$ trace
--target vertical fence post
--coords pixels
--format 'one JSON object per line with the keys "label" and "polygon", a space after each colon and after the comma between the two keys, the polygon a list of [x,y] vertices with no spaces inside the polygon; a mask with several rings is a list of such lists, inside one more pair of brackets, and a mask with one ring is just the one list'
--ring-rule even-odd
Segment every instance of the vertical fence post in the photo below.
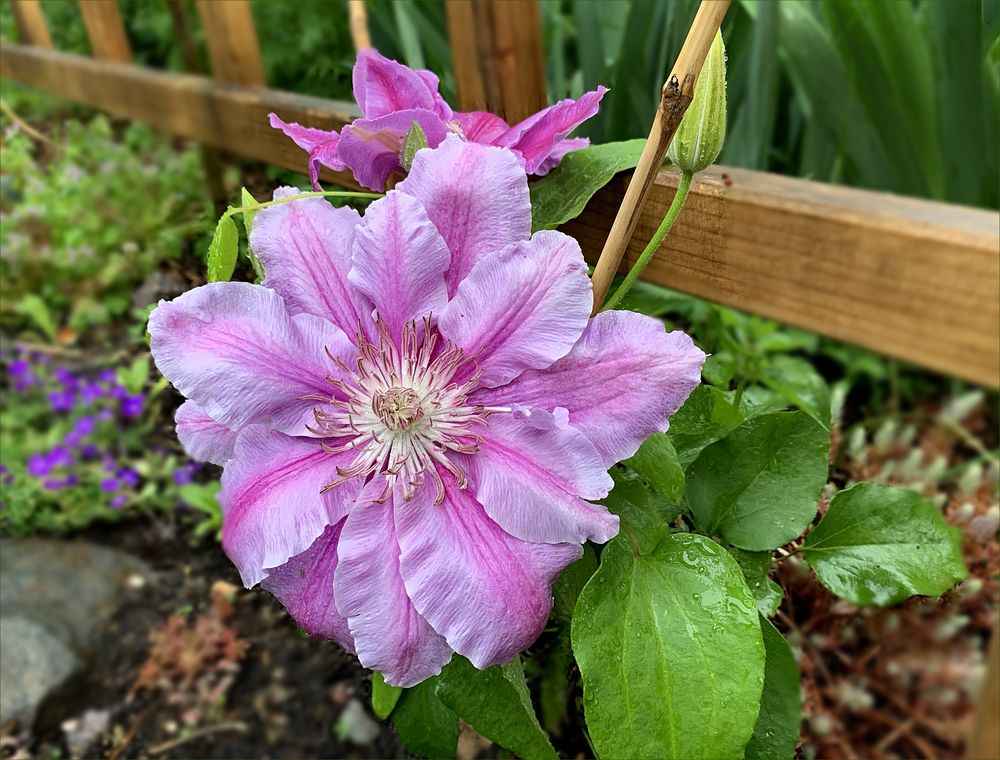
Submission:
{"label": "vertical fence post", "polygon": [[53,45],[51,37],[41,5],[40,0],[11,0],[19,35],[21,42],[34,46],[52,49]]}
{"label": "vertical fence post", "polygon": [[499,0],[446,0],[446,12],[460,109],[465,110],[487,110],[498,114],[513,124],[547,105],[541,23],[541,12],[538,0],[522,0],[518,2],[503,2]]}
{"label": "vertical fence post", "polygon": [[266,86],[266,81],[257,36],[249,3],[245,0],[198,0],[197,7],[205,35],[213,77],[219,81],[250,86]]}
{"label": "vertical fence post", "polygon": [[1000,726],[997,719],[1000,714],[1000,626],[996,626],[993,631],[988,651],[986,675],[982,684],[975,718],[966,751],[967,760],[1000,760]]}
{"label": "vertical fence post", "polygon": [[132,62],[132,51],[119,11],[117,0],[79,0],[78,4],[86,30],[92,54],[97,59],[128,63]]}
{"label": "vertical fence post", "polygon": [[348,0],[349,23],[353,44],[356,52],[372,46],[364,0]]}

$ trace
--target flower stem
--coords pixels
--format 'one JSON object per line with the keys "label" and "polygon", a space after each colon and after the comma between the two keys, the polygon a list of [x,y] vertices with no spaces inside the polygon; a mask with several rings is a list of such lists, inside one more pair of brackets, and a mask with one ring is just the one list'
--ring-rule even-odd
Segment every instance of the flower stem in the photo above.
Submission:
{"label": "flower stem", "polygon": [[619,286],[610,298],[603,306],[601,310],[609,310],[618,306],[647,265],[669,232],[683,207],[691,185],[693,174],[685,170],[682,175],[672,202],[663,220],[638,259]]}
{"label": "flower stem", "polygon": [[315,197],[335,197],[377,199],[385,194],[348,191],[312,191],[260,203],[254,206],[232,207],[226,211],[225,216],[230,216],[237,213],[243,213],[247,211],[255,211],[259,209],[303,199]]}

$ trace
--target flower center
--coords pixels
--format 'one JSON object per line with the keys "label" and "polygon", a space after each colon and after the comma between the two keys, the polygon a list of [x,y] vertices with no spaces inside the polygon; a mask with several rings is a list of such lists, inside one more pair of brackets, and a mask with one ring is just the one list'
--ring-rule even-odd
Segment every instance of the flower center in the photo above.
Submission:
{"label": "flower center", "polygon": [[[338,479],[326,486],[325,491],[359,475],[369,481],[380,477],[385,482],[376,502],[388,501],[398,480],[405,500],[412,498],[417,487],[429,479],[436,487],[438,505],[444,501],[445,491],[439,468],[451,472],[461,489],[467,487],[467,476],[454,460],[455,454],[476,454],[482,439],[473,429],[476,425],[485,426],[491,413],[506,410],[469,403],[468,396],[478,385],[480,372],[473,359],[464,357],[461,349],[441,340],[429,316],[419,324],[412,320],[403,327],[399,340],[394,340],[385,324],[378,318],[378,345],[370,341],[359,327],[356,337],[358,357],[351,367],[337,357],[332,359],[342,372],[342,379],[326,378],[340,393],[331,398],[315,396],[323,405],[314,410],[316,426],[309,429],[316,434],[336,440],[324,447],[332,453],[356,450],[357,455],[348,467],[337,467]],[[471,372],[461,371],[471,365],[475,367]]]}

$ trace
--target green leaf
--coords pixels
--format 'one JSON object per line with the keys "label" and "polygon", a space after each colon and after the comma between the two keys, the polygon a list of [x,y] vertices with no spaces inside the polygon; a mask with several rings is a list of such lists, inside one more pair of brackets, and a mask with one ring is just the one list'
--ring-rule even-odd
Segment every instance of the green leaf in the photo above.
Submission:
{"label": "green leaf", "polygon": [[145,386],[149,377],[149,370],[150,358],[148,354],[143,354],[136,357],[126,370],[123,368],[118,370],[118,378],[121,383],[130,394],[139,394]]}
{"label": "green leaf", "polygon": [[683,497],[685,484],[684,471],[679,462],[677,453],[668,435],[661,433],[655,433],[644,441],[636,453],[623,463],[644,478],[656,492],[674,502],[679,503]]}
{"label": "green leaf", "polygon": [[480,734],[500,746],[529,760],[540,758],[554,760],[557,756],[535,715],[519,658],[504,666],[493,666],[484,670],[477,669],[463,657],[456,655],[437,679],[436,692],[439,698]]}
{"label": "green leaf", "polygon": [[938,596],[968,575],[961,553],[962,534],[958,528],[948,525],[934,504],[915,491],[869,483],[860,483],[834,496],[822,520],[810,533],[801,552],[824,586],[842,598],[862,606],[885,606],[899,602],[913,595]]}
{"label": "green leaf", "polygon": [[596,570],[598,565],[595,552],[591,544],[584,544],[582,556],[563,570],[553,585],[553,593],[554,601],[552,613],[554,618],[561,623],[570,623],[579,594]]}
{"label": "green leaf", "polygon": [[429,146],[427,138],[423,130],[417,122],[413,121],[405,137],[400,155],[400,162],[406,171],[410,170],[416,152],[421,149]]}
{"label": "green leaf", "polygon": [[219,220],[209,247],[207,262],[209,282],[230,281],[234,270],[239,251],[239,233],[232,216],[227,212]]}
{"label": "green leaf", "polygon": [[829,433],[804,412],[778,412],[750,419],[724,438],[706,447],[689,469],[687,475],[687,500],[698,527],[707,533],[721,536],[734,545],[747,550],[768,550],[781,546],[799,536],[815,517],[818,497],[827,480]]}
{"label": "green leaf", "polygon": [[801,690],[799,669],[792,651],[786,640],[768,620],[762,618],[760,622],[765,650],[765,677],[760,709],[753,734],[745,749],[745,760],[777,760],[793,758],[800,730],[801,716]]}
{"label": "green leaf", "polygon": [[772,617],[777,611],[783,598],[783,590],[779,585],[769,578],[768,573],[771,567],[772,561],[771,552],[750,552],[735,548],[729,550],[740,566],[748,587],[756,600],[758,611],[765,617]]}
{"label": "green leaf", "polygon": [[773,356],[768,359],[759,377],[763,383],[819,422],[824,428],[829,429],[831,412],[830,391],[826,382],[809,361],[798,357],[788,356]]}
{"label": "green leaf", "polygon": [[610,472],[615,484],[611,492],[601,502],[612,512],[619,515],[623,523],[635,538],[641,552],[650,552],[670,531],[669,524],[680,512],[680,508],[650,489],[648,485],[636,474],[617,467]]}
{"label": "green leaf", "polygon": [[242,215],[245,233],[247,240],[247,254],[259,282],[264,279],[265,275],[264,268],[249,243],[254,221],[260,205],[244,186],[241,190],[241,202],[244,210]]}
{"label": "green leaf", "polygon": [[683,406],[671,417],[669,434],[681,465],[686,469],[707,445],[723,437],[743,422],[744,418],[740,411],[734,409],[729,394],[719,389],[705,385],[699,385],[691,394]]}
{"label": "green leaf", "polygon": [[529,184],[532,210],[532,232],[544,229],[553,229],[579,215],[593,195],[610,181],[615,173],[636,167],[645,143],[644,138],[592,146],[570,153],[562,159],[558,167],[542,178]]}
{"label": "green leaf", "polygon": [[626,537],[618,536],[603,550],[600,568],[582,592],[573,619],[572,646],[583,678],[586,721],[595,750],[602,758],[738,758],[753,730],[764,679],[764,653],[757,610],[738,565],[722,547],[702,535],[674,534],[662,539],[653,551],[636,557]]}
{"label": "green leaf", "polygon": [[422,682],[414,687],[406,689],[392,713],[393,726],[410,753],[427,758],[456,758],[459,729],[458,716],[440,700],[434,691],[440,676]]}
{"label": "green leaf", "polygon": [[372,708],[377,717],[384,720],[391,714],[403,692],[402,688],[390,685],[385,682],[381,673],[377,671],[372,671]]}
{"label": "green leaf", "polygon": [[43,333],[51,341],[56,341],[57,329],[51,313],[45,301],[39,296],[35,294],[28,294],[19,299],[15,308],[17,313],[29,318]]}

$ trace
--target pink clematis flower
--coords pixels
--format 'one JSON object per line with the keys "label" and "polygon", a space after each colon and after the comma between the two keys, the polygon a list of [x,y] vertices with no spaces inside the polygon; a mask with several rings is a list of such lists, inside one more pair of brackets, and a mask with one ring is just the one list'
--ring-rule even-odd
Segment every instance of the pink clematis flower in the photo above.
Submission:
{"label": "pink clematis flower", "polygon": [[318,175],[321,165],[337,171],[351,169],[360,185],[382,191],[391,175],[404,172],[400,155],[404,140],[413,123],[420,125],[432,149],[440,144],[451,132],[470,142],[511,148],[527,174],[542,176],[555,168],[567,153],[588,146],[588,138],[566,138],[571,131],[597,113],[600,101],[607,90],[603,85],[575,100],[563,100],[512,126],[496,115],[486,112],[455,112],[438,93],[438,78],[431,71],[411,69],[368,48],[359,52],[353,72],[354,96],[364,116],[338,132],[321,130],[285,122],[274,113],[270,114],[271,126],[280,129],[309,155],[308,170],[314,188],[319,189]]}
{"label": "pink clematis flower", "polygon": [[[699,381],[704,355],[683,332],[666,332],[659,321],[636,313],[612,310],[590,319],[591,288],[581,251],[574,239],[553,230],[532,234],[527,176],[511,151],[473,144],[451,135],[437,149],[418,151],[408,178],[360,215],[315,197],[269,207],[257,213],[250,242],[267,270],[263,285],[215,282],[158,305],[149,320],[152,353],[159,368],[188,399],[177,412],[177,432],[191,456],[222,464],[223,546],[249,588],[258,583],[275,594],[308,633],[334,639],[394,685],[410,686],[438,673],[457,650],[480,668],[509,661],[539,636],[552,605],[550,586],[563,568],[581,555],[583,541],[605,542],[618,533],[618,518],[596,503],[613,486],[607,468],[632,454],[648,435],[661,430]],[[276,198],[298,192],[282,187]]]}

